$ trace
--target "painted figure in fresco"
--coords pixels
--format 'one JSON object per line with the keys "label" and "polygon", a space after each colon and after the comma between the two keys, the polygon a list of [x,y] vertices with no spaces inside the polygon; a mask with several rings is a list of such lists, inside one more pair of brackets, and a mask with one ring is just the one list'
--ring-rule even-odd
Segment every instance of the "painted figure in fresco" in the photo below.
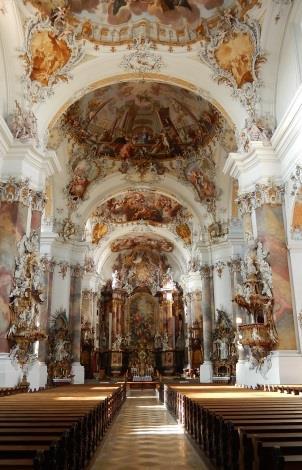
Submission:
{"label": "painted figure in fresco", "polygon": [[218,48],[215,53],[215,56],[219,65],[224,69],[230,72],[233,76],[239,88],[245,84],[253,81],[252,68],[252,63],[254,51],[254,47],[250,35],[246,33],[239,33],[230,37],[229,40],[225,40]]}
{"label": "painted figure in fresco", "polygon": [[139,237],[121,239],[117,240],[111,244],[111,250],[114,252],[142,247],[140,248],[150,248],[154,250],[161,251],[169,252],[173,251],[173,244],[163,239],[159,239],[161,240],[137,236]]}
{"label": "painted figure in fresco", "polygon": [[194,167],[188,172],[187,177],[188,181],[190,181],[197,191],[200,198],[202,200],[215,197],[215,184],[207,178],[201,170],[196,167]]}
{"label": "painted figure in fresco", "polygon": [[170,149],[170,145],[165,132],[161,132],[158,137],[158,141],[153,148],[151,152],[152,154],[165,153],[169,153]]}
{"label": "painted figure in fresco", "polygon": [[50,31],[40,31],[34,34],[31,43],[31,51],[32,59],[30,79],[38,81],[43,86],[47,86],[51,77],[67,63],[71,55],[71,51],[66,42]]}
{"label": "painted figure in fresco", "polygon": [[77,200],[78,199],[83,199],[84,195],[89,184],[90,183],[88,179],[83,173],[83,172],[79,167],[77,170],[76,168],[72,181],[70,182],[69,189],[69,193],[72,198]]}
{"label": "painted figure in fresco", "polygon": [[130,141],[126,141],[121,147],[119,151],[119,155],[121,159],[126,160],[132,157],[134,153],[134,147],[132,143]]}
{"label": "painted figure in fresco", "polygon": [[176,232],[182,239],[186,244],[191,244],[192,240],[191,235],[191,231],[188,225],[189,224],[181,224],[176,227]]}
{"label": "painted figure in fresco", "polygon": [[108,230],[108,226],[105,224],[100,223],[96,223],[92,231],[92,243],[94,244],[98,244],[101,239],[107,234]]}

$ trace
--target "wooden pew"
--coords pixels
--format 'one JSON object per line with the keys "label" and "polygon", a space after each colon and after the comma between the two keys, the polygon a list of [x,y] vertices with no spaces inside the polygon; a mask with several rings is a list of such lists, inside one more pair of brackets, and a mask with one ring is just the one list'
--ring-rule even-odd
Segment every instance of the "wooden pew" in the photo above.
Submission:
{"label": "wooden pew", "polygon": [[30,468],[48,470],[72,470],[85,468],[94,450],[112,421],[113,417],[122,404],[126,397],[125,386],[71,386],[48,390],[40,393],[4,396],[0,401],[0,468]]}
{"label": "wooden pew", "polygon": [[[247,469],[247,462],[252,470],[261,468],[270,469],[278,465],[288,466],[295,465],[299,462],[299,452],[302,456],[299,442],[302,446],[302,439],[298,432],[293,433],[291,429],[301,430],[302,424],[302,401],[295,397],[260,390],[254,391],[222,387],[218,389],[210,386],[202,387],[181,387],[172,384],[166,394],[167,398],[167,407],[176,418],[182,421],[187,431],[217,465],[227,469]],[[247,434],[252,426],[254,433]],[[261,432],[266,429],[266,433]]]}

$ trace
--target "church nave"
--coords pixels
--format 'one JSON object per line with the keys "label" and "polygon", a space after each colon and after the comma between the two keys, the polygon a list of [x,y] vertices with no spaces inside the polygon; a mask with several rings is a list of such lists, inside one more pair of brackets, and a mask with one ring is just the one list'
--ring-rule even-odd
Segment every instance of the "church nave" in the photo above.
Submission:
{"label": "church nave", "polygon": [[178,425],[162,403],[157,399],[153,390],[128,391],[127,399],[96,453],[89,470],[104,470],[111,469],[118,470],[163,469],[168,470],[172,468],[176,470],[207,470],[211,468],[209,464],[205,464],[193,445],[185,434],[182,426]]}

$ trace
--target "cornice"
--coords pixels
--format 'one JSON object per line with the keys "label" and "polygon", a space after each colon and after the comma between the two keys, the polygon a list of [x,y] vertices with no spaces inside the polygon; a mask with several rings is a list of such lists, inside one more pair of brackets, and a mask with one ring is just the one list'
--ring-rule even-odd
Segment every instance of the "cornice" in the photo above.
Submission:
{"label": "cornice", "polygon": [[31,187],[36,190],[43,190],[45,178],[62,171],[62,167],[56,154],[56,152],[42,149],[36,147],[30,143],[23,143],[15,139],[12,135],[4,119],[0,115],[0,151],[1,165],[0,169],[2,179],[8,179],[9,177],[22,178],[29,178]]}
{"label": "cornice", "polygon": [[255,184],[261,184],[266,183],[273,178],[276,183],[281,182],[281,167],[280,162],[272,146],[259,141],[250,143],[251,151],[247,153],[230,153],[223,169],[223,173],[228,175],[236,179],[238,179],[239,183],[240,192],[245,192],[253,190]]}

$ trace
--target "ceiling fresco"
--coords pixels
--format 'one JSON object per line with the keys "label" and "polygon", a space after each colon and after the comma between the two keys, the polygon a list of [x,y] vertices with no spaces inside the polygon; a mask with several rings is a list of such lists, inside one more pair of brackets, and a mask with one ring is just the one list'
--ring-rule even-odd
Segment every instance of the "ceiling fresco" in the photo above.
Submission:
{"label": "ceiling fresco", "polygon": [[[89,228],[87,233],[88,237],[94,245],[98,245],[108,233],[113,231],[122,225],[129,224],[137,225],[137,230],[144,228],[139,224],[154,226],[153,227],[163,226],[170,231],[187,246],[192,245],[192,237],[193,217],[189,210],[172,198],[155,191],[147,190],[130,190],[108,200],[97,207],[92,213],[89,219]],[[160,252],[169,252],[173,251],[174,247],[173,243],[152,234],[148,233],[148,235],[129,235],[119,238],[111,244],[111,252],[118,252],[137,248],[146,249],[150,249]]]}
{"label": "ceiling fresco", "polygon": [[92,215],[92,219],[98,223],[102,222],[104,223],[123,224],[133,222],[145,221],[152,225],[175,223],[181,223],[190,219],[191,215],[188,210],[173,199],[161,194],[150,191],[130,191],[110,199],[103,204],[96,208]]}
{"label": "ceiling fresco", "polygon": [[157,252],[172,252],[174,248],[173,243],[161,238],[157,238],[146,236],[140,235],[142,236],[129,236],[120,238],[114,241],[111,245],[111,252],[118,252],[126,250],[139,249],[137,248],[144,249],[149,249],[154,250]]}
{"label": "ceiling fresco", "polygon": [[160,161],[173,158],[175,155],[186,156],[187,151],[193,148],[205,147],[213,140],[221,124],[219,112],[210,104],[191,92],[171,85],[147,82],[123,83],[109,86],[93,92],[87,95],[70,107],[64,116],[63,123],[68,134],[79,144],[92,146],[95,154],[99,157],[106,156],[123,161],[130,159],[139,159],[148,154],[150,158]]}
{"label": "ceiling fresco", "polygon": [[213,181],[215,166],[212,156],[214,147],[227,126],[221,115],[216,108],[199,96],[175,86],[148,82],[125,82],[100,89],[87,95],[72,105],[62,117],[59,125],[69,142],[69,158],[70,180],[65,190],[71,207],[76,205],[85,198],[90,184],[99,180],[116,171],[129,176],[134,171],[142,180],[148,171],[154,180],[155,176],[162,176],[168,171],[187,183],[192,184],[200,201],[212,201],[216,196],[216,189]]}
{"label": "ceiling fresco", "polygon": [[105,2],[101,0],[46,0],[27,0],[43,14],[51,16],[54,8],[59,7],[65,9],[66,20],[75,32],[78,38],[83,38],[97,44],[122,44],[138,36],[147,37],[155,42],[163,43],[186,44],[198,41],[202,38],[205,30],[214,26],[218,19],[223,9],[234,10],[242,17],[256,5],[260,5],[260,0],[110,0]]}

